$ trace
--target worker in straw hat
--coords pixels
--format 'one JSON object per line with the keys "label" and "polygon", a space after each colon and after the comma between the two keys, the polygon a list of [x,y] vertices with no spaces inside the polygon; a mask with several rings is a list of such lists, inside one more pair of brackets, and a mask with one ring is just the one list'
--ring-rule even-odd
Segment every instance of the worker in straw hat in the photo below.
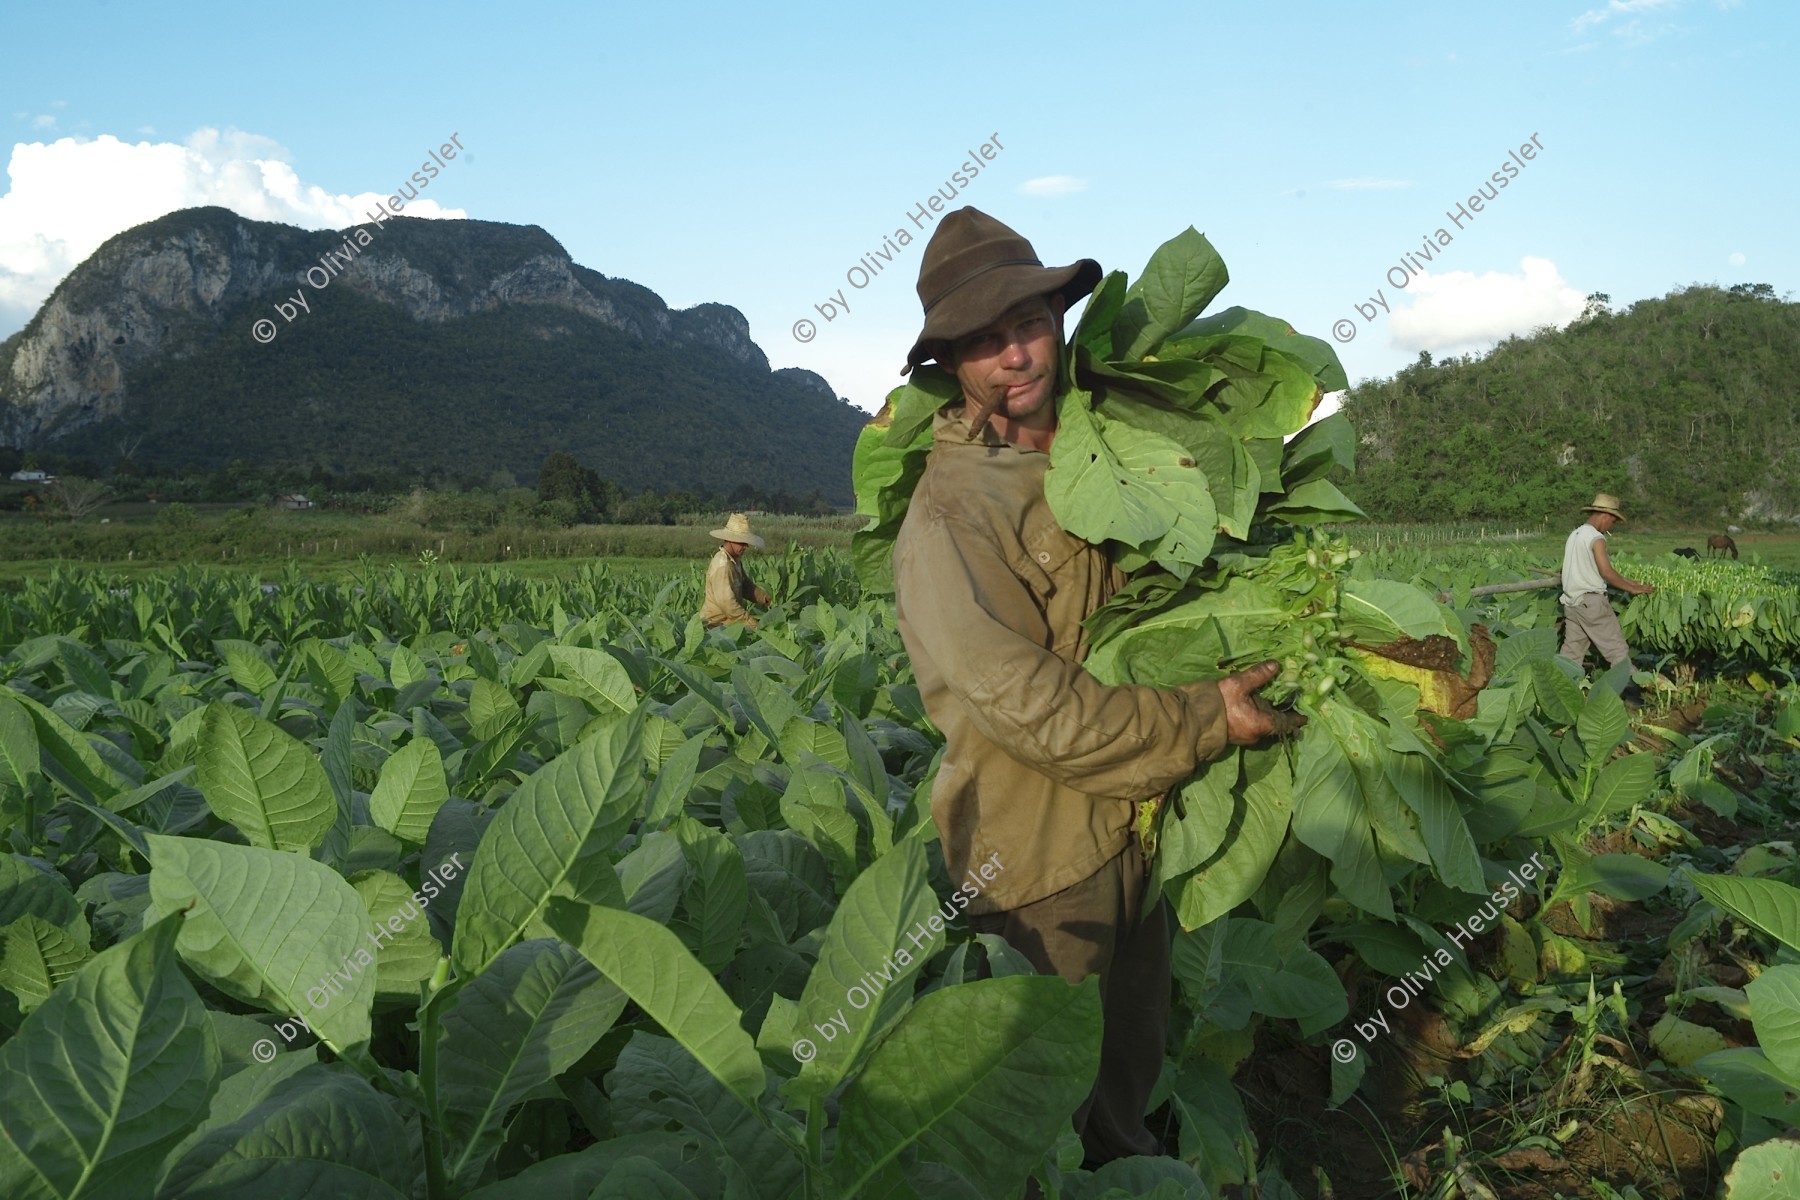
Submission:
{"label": "worker in straw hat", "polygon": [[766,607],[771,599],[768,593],[750,581],[741,560],[748,547],[764,548],[764,539],[752,532],[746,514],[731,513],[724,528],[710,531],[710,536],[724,542],[709,564],[706,577],[704,602],[700,614],[702,621],[709,627],[740,622],[754,629],[758,623],[743,605],[750,601]]}
{"label": "worker in straw hat", "polygon": [[1026,239],[988,214],[967,207],[943,216],[923,254],[917,290],[925,312],[922,331],[907,357],[909,371],[935,359],[960,391],[934,418],[932,447],[895,543],[894,570],[897,620],[928,715],[947,740],[930,801],[950,878],[961,879],[979,864],[986,886],[966,903],[971,931],[1001,935],[1041,972],[1074,982],[1098,974],[1105,1029],[1096,1083],[1072,1118],[1090,1164],[1162,1150],[1143,1118],[1164,1061],[1171,987],[1166,903],[1144,906],[1151,870],[1134,831],[1139,802],[1157,798],[1228,748],[1294,730],[1304,718],[1277,712],[1256,694],[1280,669],[1272,661],[1221,679],[1166,689],[1102,685],[1082,668],[1089,636],[1082,622],[1115,592],[1125,578],[1105,551],[1060,527],[1044,494],[1048,452],[1056,433],[1064,312],[1091,292],[1103,275],[1094,259],[1046,268]]}
{"label": "worker in straw hat", "polygon": [[[1608,584],[1632,595],[1650,594],[1655,587],[1623,577],[1609,563],[1606,538],[1613,527],[1625,519],[1617,496],[1600,492],[1584,510],[1589,516],[1566,539],[1562,569],[1562,603],[1566,626],[1560,655],[1582,665],[1590,645],[1599,649],[1611,666],[1630,661],[1629,651],[1617,616],[1605,595]],[[1626,700],[1634,702],[1640,697],[1635,683],[1625,689]]]}

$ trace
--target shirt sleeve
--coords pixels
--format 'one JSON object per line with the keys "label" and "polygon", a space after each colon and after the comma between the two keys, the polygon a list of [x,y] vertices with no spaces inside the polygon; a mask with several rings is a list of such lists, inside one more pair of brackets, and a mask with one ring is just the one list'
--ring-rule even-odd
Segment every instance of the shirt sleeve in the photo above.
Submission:
{"label": "shirt sleeve", "polygon": [[711,610],[720,614],[724,622],[751,620],[749,613],[743,606],[735,590],[730,560],[716,555],[708,567],[706,579],[706,601]]}
{"label": "shirt sleeve", "polygon": [[1226,744],[1224,711],[1216,680],[1169,689],[1102,685],[1079,665],[1062,658],[1017,630],[1043,624],[1033,596],[991,542],[943,518],[922,528],[896,558],[896,588],[919,655],[928,658],[981,734],[1023,764],[1063,784],[1091,795],[1135,800],[1160,794],[1189,775],[1199,763],[1221,756]]}
{"label": "shirt sleeve", "polygon": [[738,597],[741,603],[755,600],[758,589],[740,560],[734,567],[734,574],[738,591]]}

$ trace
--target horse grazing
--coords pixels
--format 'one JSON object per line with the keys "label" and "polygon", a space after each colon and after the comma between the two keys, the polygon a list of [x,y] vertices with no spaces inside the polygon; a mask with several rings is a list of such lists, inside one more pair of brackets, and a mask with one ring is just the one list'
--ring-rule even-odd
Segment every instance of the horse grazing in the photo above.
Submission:
{"label": "horse grazing", "polygon": [[1688,547],[1673,549],[1671,552],[1674,556],[1681,557],[1691,560],[1696,560],[1700,557],[1698,553],[1694,548]]}
{"label": "horse grazing", "polygon": [[1727,535],[1714,535],[1708,538],[1707,545],[1709,557],[1713,551],[1729,551],[1735,561],[1738,557],[1738,550],[1733,539]]}

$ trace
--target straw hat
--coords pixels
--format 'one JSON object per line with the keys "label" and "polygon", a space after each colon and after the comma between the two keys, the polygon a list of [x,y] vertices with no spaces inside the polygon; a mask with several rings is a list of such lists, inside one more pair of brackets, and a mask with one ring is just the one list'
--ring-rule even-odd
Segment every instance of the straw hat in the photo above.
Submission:
{"label": "straw hat", "polygon": [[1616,496],[1606,493],[1597,493],[1592,503],[1581,510],[1587,512],[1604,512],[1614,516],[1621,521],[1626,519],[1620,508],[1620,501]]}
{"label": "straw hat", "polygon": [[764,548],[765,543],[763,538],[751,532],[746,515],[742,513],[731,513],[724,528],[710,531],[710,536],[728,542],[734,542],[752,545],[759,549]]}
{"label": "straw hat", "polygon": [[970,206],[944,216],[924,253],[917,289],[925,315],[924,327],[908,355],[903,374],[939,355],[947,344],[994,321],[1019,302],[1037,295],[1060,293],[1069,307],[1090,293],[1103,275],[1097,260],[1083,259],[1065,267],[1045,268],[1029,241],[1000,221]]}

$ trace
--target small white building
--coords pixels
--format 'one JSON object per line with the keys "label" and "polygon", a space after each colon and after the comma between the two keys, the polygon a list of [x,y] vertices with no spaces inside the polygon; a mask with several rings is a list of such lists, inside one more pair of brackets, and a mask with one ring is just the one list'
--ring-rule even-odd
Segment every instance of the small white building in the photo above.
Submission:
{"label": "small white building", "polygon": [[41,470],[20,470],[12,473],[10,479],[15,482],[36,483],[50,483],[55,481],[55,477]]}
{"label": "small white building", "polygon": [[314,504],[303,495],[295,493],[277,497],[277,504],[287,509],[310,509]]}

